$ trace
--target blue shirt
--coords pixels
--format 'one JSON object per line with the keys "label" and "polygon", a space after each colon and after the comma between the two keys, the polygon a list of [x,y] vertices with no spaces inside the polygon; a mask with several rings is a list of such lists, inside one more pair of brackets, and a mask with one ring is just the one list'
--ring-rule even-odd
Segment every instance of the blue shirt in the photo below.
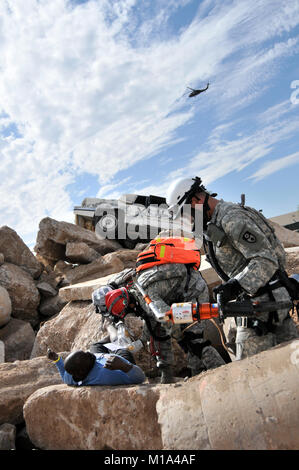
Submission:
{"label": "blue shirt", "polygon": [[[59,371],[63,381],[68,385],[74,385],[78,386],[85,385],[113,385],[136,384],[142,383],[145,379],[145,375],[141,369],[137,365],[133,365],[129,372],[124,372],[120,370],[111,370],[104,367],[106,360],[109,356],[115,356],[115,354],[93,354],[97,357],[94,366],[84,380],[79,382],[75,382],[71,374],[65,371],[63,359],[61,357],[58,362],[55,363]],[[132,364],[121,356],[122,360],[128,364]]]}

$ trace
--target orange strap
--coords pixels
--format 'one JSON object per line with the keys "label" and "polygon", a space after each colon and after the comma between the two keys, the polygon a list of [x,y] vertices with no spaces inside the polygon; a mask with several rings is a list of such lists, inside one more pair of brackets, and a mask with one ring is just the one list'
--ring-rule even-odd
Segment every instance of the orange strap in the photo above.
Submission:
{"label": "orange strap", "polygon": [[154,266],[159,265],[173,263],[187,264],[193,265],[194,269],[199,269],[200,265],[200,252],[196,246],[195,240],[181,237],[175,238],[166,238],[151,240],[149,249],[142,252],[138,255],[136,263],[136,271],[138,272],[145,269],[148,269]]}

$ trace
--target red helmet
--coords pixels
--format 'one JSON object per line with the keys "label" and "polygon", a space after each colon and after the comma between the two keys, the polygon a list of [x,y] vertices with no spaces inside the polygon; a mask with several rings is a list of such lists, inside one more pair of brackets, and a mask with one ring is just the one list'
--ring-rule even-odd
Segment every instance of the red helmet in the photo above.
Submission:
{"label": "red helmet", "polygon": [[129,304],[129,295],[127,289],[124,287],[108,292],[105,296],[105,302],[108,312],[112,315],[123,319],[126,314],[126,309]]}

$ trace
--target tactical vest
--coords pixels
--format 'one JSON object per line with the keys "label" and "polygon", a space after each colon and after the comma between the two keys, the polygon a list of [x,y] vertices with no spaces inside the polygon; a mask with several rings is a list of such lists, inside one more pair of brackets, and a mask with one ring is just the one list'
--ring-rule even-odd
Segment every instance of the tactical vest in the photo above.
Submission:
{"label": "tactical vest", "polygon": [[178,237],[176,238],[163,238],[155,239],[150,242],[150,247],[139,254],[136,263],[136,272],[139,272],[145,269],[148,269],[154,266],[159,265],[173,263],[178,263],[192,266],[196,270],[198,270],[200,266],[200,252],[195,243],[195,240],[188,238]]}
{"label": "tactical vest", "polygon": [[[285,260],[285,252],[281,243],[275,234],[275,231],[267,219],[260,212],[253,208],[239,204],[239,207],[246,211],[248,217],[255,223],[271,244],[272,249],[276,256],[280,269],[284,270]],[[213,245],[220,247],[225,243],[226,235],[222,228],[221,224],[217,223],[209,223],[207,231],[204,235],[204,247],[207,258],[217,273],[225,282],[229,280],[229,277],[220,267],[215,254]]]}

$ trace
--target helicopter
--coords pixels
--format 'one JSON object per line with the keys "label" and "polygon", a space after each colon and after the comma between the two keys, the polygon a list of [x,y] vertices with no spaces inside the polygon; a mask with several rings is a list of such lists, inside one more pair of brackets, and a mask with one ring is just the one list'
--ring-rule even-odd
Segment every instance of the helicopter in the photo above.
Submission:
{"label": "helicopter", "polygon": [[187,88],[192,91],[191,92],[189,95],[189,97],[193,97],[196,96],[205,91],[209,88],[210,83],[208,81],[206,88],[202,89],[195,89],[188,87]]}

